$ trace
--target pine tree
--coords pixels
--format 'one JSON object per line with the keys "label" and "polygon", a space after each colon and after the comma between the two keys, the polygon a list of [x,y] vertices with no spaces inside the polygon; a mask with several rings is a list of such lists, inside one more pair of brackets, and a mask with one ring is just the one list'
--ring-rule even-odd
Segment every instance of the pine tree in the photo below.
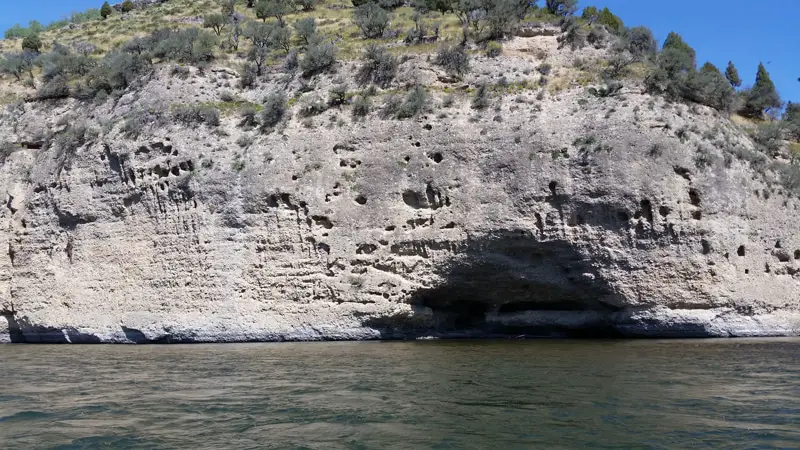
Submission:
{"label": "pine tree", "polygon": [[735,88],[740,87],[742,83],[737,70],[732,61],[729,61],[725,72],[725,76],[731,85],[731,86]]}
{"label": "pine tree", "polygon": [[100,10],[100,13],[103,19],[105,19],[112,14],[113,11],[111,7],[108,2],[107,0],[106,2],[104,2]]}
{"label": "pine tree", "polygon": [[761,117],[766,110],[773,108],[779,108],[781,105],[780,97],[763,63],[759,63],[755,84],[746,94],[746,100],[743,113],[751,117]]}

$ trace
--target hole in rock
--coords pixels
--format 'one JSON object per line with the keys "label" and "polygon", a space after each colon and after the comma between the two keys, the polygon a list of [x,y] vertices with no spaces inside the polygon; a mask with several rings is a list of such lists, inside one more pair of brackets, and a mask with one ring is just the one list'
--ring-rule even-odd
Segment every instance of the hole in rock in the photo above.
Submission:
{"label": "hole in rock", "polygon": [[693,188],[689,190],[689,195],[691,204],[695,206],[696,206],[700,205],[701,201],[700,195],[696,189]]}
{"label": "hole in rock", "polygon": [[385,227],[385,231],[391,232],[396,230],[396,226],[392,225]]}
{"label": "hole in rock", "polygon": [[424,129],[429,131],[432,130],[433,126],[430,124],[425,124],[423,127]]}
{"label": "hole in rock", "polygon": [[555,196],[557,192],[558,184],[556,181],[551,181],[548,186],[549,186],[549,189],[552,195]]}
{"label": "hole in rock", "polygon": [[702,218],[702,212],[698,210],[699,211],[693,211],[691,214],[692,218],[696,220],[701,220]]}
{"label": "hole in rock", "polygon": [[646,199],[645,199],[640,202],[640,207],[641,205],[643,215],[648,222],[653,222],[653,216],[652,205],[650,201]]}
{"label": "hole in rock", "polygon": [[367,198],[362,195],[360,195],[355,198],[356,203],[363,205],[367,203]]}
{"label": "hole in rock", "polygon": [[706,255],[710,253],[711,253],[711,246],[709,242],[707,240],[703,239],[701,242],[702,250],[702,254]]}
{"label": "hole in rock", "polygon": [[782,247],[781,242],[779,239],[777,242],[776,240],[775,247],[777,249],[781,249]]}
{"label": "hole in rock", "polygon": [[800,250],[795,250],[794,255],[794,259],[796,260],[800,260]]}
{"label": "hole in rock", "polygon": [[443,160],[443,156],[441,153],[437,152],[438,153],[434,153],[431,158],[437,164],[442,162]]}
{"label": "hole in rock", "polygon": [[669,207],[661,205],[659,209],[659,214],[663,217],[667,217],[671,211]]}
{"label": "hole in rock", "polygon": [[742,245],[737,249],[737,255],[741,257],[744,257],[746,253],[745,247],[746,246]]}
{"label": "hole in rock", "polygon": [[377,246],[372,244],[361,244],[357,247],[356,252],[356,254],[372,254],[377,248]]}
{"label": "hole in rock", "polygon": [[175,166],[171,168],[171,173],[175,176],[179,176],[180,172],[180,170],[178,166]]}

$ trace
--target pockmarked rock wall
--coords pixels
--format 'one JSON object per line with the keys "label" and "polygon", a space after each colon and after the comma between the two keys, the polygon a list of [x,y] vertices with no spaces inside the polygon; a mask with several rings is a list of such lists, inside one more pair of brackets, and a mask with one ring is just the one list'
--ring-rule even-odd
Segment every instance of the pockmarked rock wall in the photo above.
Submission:
{"label": "pockmarked rock wall", "polygon": [[[800,203],[786,189],[739,157],[753,145],[726,117],[704,107],[665,103],[631,88],[619,99],[594,99],[582,89],[565,90],[536,101],[531,93],[505,97],[483,112],[471,111],[468,98],[446,108],[435,94],[430,112],[413,120],[351,119],[347,110],[331,110],[310,120],[292,119],[270,134],[242,130],[235,116],[224,118],[220,128],[166,124],[135,138],[125,137],[115,119],[140,106],[191,98],[205,102],[214,96],[211,70],[189,83],[157,76],[144,89],[97,107],[70,103],[29,103],[3,115],[0,137],[24,147],[7,156],[0,170],[0,340],[19,342],[206,342],[492,336],[581,335],[671,337],[800,335]],[[72,128],[80,120],[98,131],[72,152],[41,144],[42,134]],[[257,100],[274,85],[245,94]]]}

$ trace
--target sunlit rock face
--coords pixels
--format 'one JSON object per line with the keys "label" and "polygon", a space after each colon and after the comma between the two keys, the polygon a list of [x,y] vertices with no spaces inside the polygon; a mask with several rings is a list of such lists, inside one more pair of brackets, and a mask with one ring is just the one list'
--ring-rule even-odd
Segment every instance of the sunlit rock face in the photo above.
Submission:
{"label": "sunlit rock face", "polygon": [[[295,116],[270,133],[244,129],[235,115],[224,116],[218,128],[161,123],[131,137],[122,131],[123,118],[138,107],[216,101],[220,71],[193,72],[188,79],[170,78],[166,67],[139,90],[100,105],[80,105],[71,101],[24,104],[0,119],[0,139],[19,146],[0,167],[0,192],[5,204],[0,215],[0,340],[24,342],[202,342],[500,336],[760,336],[800,334],[800,243],[798,201],[771,173],[758,172],[739,156],[753,145],[731,122],[702,106],[672,105],[630,89],[623,98],[599,99],[576,87],[537,98],[534,91],[494,98],[492,109],[473,111],[467,96],[443,107],[435,70],[421,58],[411,63],[434,94],[427,114],[408,120],[381,119],[377,113],[355,122],[346,106],[306,120]],[[524,55],[498,58],[487,69],[513,78],[539,63]],[[93,130],[71,147],[45,135],[66,133],[81,124]],[[275,82],[237,95],[255,103],[280,85]],[[346,80],[353,67],[344,63],[337,77]],[[692,127],[696,131],[678,137],[673,130]],[[333,83],[323,76],[320,87]]]}

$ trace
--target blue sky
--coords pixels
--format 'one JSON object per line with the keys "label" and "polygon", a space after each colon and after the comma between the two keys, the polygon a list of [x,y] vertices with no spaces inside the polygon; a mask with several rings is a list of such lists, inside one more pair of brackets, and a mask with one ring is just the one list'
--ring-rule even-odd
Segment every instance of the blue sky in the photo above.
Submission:
{"label": "blue sky", "polygon": [[[580,0],[580,6],[592,4],[599,7],[608,7],[625,21],[628,26],[645,25],[651,27],[659,41],[663,41],[669,31],[676,31],[697,50],[698,66],[709,60],[723,70],[729,60],[733,60],[745,84],[752,84],[759,61],[764,62],[784,100],[800,101],[800,0],[763,0],[756,2],[749,0],[598,0],[588,1]],[[26,24],[32,18],[46,24],[74,12],[101,6],[102,0],[0,0],[0,29],[4,30],[16,23]]]}

